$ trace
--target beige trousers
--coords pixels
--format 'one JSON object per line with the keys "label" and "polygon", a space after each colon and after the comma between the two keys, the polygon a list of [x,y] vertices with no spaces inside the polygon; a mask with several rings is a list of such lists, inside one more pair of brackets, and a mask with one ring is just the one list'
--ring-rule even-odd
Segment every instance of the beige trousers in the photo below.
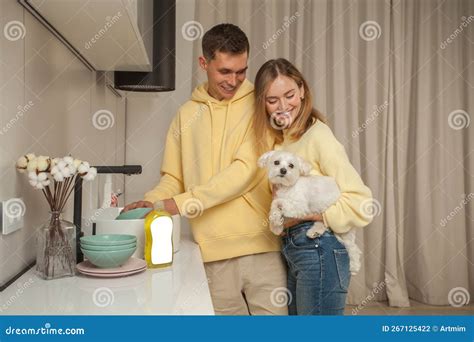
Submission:
{"label": "beige trousers", "polygon": [[288,315],[287,303],[282,298],[287,292],[287,284],[286,266],[280,252],[269,252],[233,258],[204,264],[209,284],[213,304],[216,315]]}

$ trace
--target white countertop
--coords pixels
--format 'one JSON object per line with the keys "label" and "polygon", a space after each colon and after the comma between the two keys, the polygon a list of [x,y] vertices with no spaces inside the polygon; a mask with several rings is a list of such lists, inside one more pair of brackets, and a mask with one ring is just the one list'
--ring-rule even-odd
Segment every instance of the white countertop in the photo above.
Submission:
{"label": "white countertop", "polygon": [[15,315],[19,314],[28,315],[214,315],[207,279],[198,245],[184,237],[180,244],[180,250],[175,253],[172,267],[164,269],[148,269],[144,272],[131,276],[119,278],[94,278],[81,275],[53,280],[44,280],[36,276],[33,267],[2,292],[0,292],[0,315]]}

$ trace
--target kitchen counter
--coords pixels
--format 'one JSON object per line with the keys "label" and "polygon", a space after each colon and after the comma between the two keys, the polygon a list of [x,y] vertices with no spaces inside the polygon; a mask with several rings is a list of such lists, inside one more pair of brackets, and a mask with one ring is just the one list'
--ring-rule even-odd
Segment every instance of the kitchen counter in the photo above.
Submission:
{"label": "kitchen counter", "polygon": [[188,238],[183,238],[180,245],[180,250],[174,254],[173,266],[163,269],[150,269],[135,275],[119,278],[95,278],[81,275],[53,280],[44,280],[36,276],[34,272],[34,267],[24,274],[0,294],[0,315],[15,315],[19,314],[32,315],[214,315],[207,279],[198,245],[193,242]]}

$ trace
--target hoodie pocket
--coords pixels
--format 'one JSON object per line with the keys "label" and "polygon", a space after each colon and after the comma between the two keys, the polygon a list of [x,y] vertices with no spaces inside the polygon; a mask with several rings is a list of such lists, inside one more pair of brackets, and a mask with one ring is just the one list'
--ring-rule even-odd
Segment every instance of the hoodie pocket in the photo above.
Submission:
{"label": "hoodie pocket", "polygon": [[243,195],[243,197],[249,205],[253,208],[267,220],[268,218],[272,197],[266,180],[263,176],[259,183],[249,191]]}

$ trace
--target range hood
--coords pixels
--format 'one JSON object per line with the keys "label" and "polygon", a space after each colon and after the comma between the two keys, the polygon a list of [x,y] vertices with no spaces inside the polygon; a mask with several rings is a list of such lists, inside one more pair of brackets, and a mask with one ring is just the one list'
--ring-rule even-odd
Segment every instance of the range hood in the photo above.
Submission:
{"label": "range hood", "polygon": [[17,0],[33,15],[91,70],[96,71],[121,71],[115,73],[115,85],[117,89],[137,91],[163,91],[174,90],[175,74],[175,0],[66,0]]}
{"label": "range hood", "polygon": [[149,35],[153,37],[153,51],[152,68],[151,72],[132,72],[116,71],[114,76],[115,88],[126,91],[153,92],[171,91],[175,89],[175,43],[176,39],[175,35],[176,25],[176,5],[175,0],[160,0],[153,3],[153,28],[145,34],[146,38]]}

